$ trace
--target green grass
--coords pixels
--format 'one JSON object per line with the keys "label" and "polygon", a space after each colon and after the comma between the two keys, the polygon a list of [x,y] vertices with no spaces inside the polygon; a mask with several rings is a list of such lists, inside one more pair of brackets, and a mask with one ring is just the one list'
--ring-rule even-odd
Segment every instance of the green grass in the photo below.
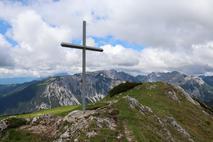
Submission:
{"label": "green grass", "polygon": [[139,111],[132,109],[131,110],[126,99],[121,99],[116,105],[116,106],[120,111],[119,117],[119,121],[124,125],[126,125],[127,129],[132,133],[132,136],[134,140],[148,142],[146,141],[161,142],[161,141],[163,142],[162,137],[162,136],[157,134],[157,132],[159,132],[161,128],[157,122],[156,123],[155,117],[151,115],[147,115],[145,116],[137,112]]}
{"label": "green grass", "polygon": [[7,118],[9,116],[0,116],[0,120]]}
{"label": "green grass", "polygon": [[86,110],[95,110],[95,109],[104,107],[109,103],[104,102],[100,102],[102,101],[98,102],[94,104],[88,104],[86,108]]}
{"label": "green grass", "polygon": [[52,140],[45,137],[45,138],[31,133],[21,130],[14,129],[10,129],[5,133],[3,138],[1,138],[1,142],[51,142]]}
{"label": "green grass", "polygon": [[[116,140],[117,135],[116,131],[113,131],[109,129],[103,128],[101,129],[100,129],[99,133],[95,137],[91,138],[90,139],[91,142],[117,142],[117,138]],[[127,140],[123,138],[121,141],[123,142],[127,142]],[[82,140],[83,142],[83,139]]]}
{"label": "green grass", "polygon": [[[81,106],[77,105],[75,106],[66,106],[58,107],[50,109],[46,109],[31,113],[22,114],[14,115],[14,116],[15,117],[20,118],[30,118],[37,117],[42,115],[49,114],[57,116],[64,116],[68,114],[70,112],[81,108],[79,107]],[[0,120],[10,117],[14,117],[11,116],[0,116]]]}
{"label": "green grass", "polygon": [[76,110],[80,108],[79,106],[61,106],[63,107],[58,107],[50,109],[45,109],[40,111],[27,114],[23,114],[17,115],[16,116],[20,118],[31,118],[43,115],[48,114],[59,116],[64,116],[70,112],[74,110]]}

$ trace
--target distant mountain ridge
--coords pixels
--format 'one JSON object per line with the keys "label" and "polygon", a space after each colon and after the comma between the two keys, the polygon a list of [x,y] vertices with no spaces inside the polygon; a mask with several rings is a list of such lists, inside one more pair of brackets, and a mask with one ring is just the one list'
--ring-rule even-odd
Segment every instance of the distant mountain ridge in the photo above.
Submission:
{"label": "distant mountain ridge", "polygon": [[[14,85],[1,85],[0,88],[0,103],[0,114],[11,114],[31,112],[36,110],[66,105],[76,105],[81,103],[81,93],[82,95],[81,86],[81,74],[77,74],[73,75],[68,75],[62,76],[52,77],[39,81],[35,81],[27,83]],[[100,71],[87,73],[87,79],[86,77],[87,82],[86,91],[87,95],[86,100],[88,102],[95,102],[101,99],[106,96],[109,90],[120,83],[125,81],[120,79],[123,77],[115,74],[117,73],[114,69],[109,71]],[[121,73],[123,75],[126,73]]]}
{"label": "distant mountain ridge", "polygon": [[213,86],[207,82],[205,81],[209,78],[211,78],[212,77],[207,77],[204,79],[201,77],[196,76],[188,75],[183,74],[176,71],[172,71],[174,72],[162,73],[153,73],[149,74],[146,76],[138,76],[140,82],[154,82],[161,81],[177,85],[181,87],[188,93],[193,97],[196,98],[201,101],[206,103],[207,104],[212,107],[213,105],[212,100],[213,102]]}
{"label": "distant mountain ridge", "polygon": [[0,85],[11,84],[20,84],[33,81],[35,80],[39,80],[42,78],[30,77],[13,77],[9,78],[0,78]]}
{"label": "distant mountain ridge", "polygon": [[[81,97],[82,93],[81,88],[81,74],[76,74],[74,75],[68,75],[52,77],[42,80],[34,81],[22,84],[10,85],[0,85],[0,114],[11,114],[31,112],[36,110],[55,107],[59,106],[70,105],[76,105],[81,103]],[[128,74],[124,72],[119,72],[115,70],[104,70],[100,71],[92,72],[87,72],[87,88],[86,86],[87,97],[86,98],[87,102],[95,102],[101,99],[108,94],[108,91],[115,86],[123,82],[153,82],[162,81],[181,86],[184,90],[192,96],[209,105],[209,106],[213,106],[213,86],[212,86],[200,77],[190,76],[178,72],[158,73],[151,73],[147,75],[143,75],[133,76]]]}

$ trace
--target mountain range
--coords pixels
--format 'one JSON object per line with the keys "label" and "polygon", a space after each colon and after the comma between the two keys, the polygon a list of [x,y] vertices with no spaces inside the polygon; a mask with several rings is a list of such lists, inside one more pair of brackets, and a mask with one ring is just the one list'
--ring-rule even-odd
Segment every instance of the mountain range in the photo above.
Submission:
{"label": "mountain range", "polygon": [[[0,85],[0,114],[5,115],[23,113],[32,112],[37,110],[51,108],[60,106],[71,105],[76,105],[81,104],[81,97],[82,93],[81,84],[81,74],[75,74],[73,75],[64,75],[46,78],[47,79],[33,81],[21,84]],[[133,76],[124,72],[120,72],[115,70],[103,70],[101,71],[91,72],[87,72],[86,82],[86,101],[89,103],[93,103],[98,101],[105,97],[108,93],[110,89],[119,84],[125,82],[156,82],[160,81],[169,83],[175,85],[179,86],[192,96],[195,99],[211,107],[213,106],[213,77],[209,76],[194,76],[183,74],[177,71],[165,73],[151,73],[147,75],[143,75]]]}

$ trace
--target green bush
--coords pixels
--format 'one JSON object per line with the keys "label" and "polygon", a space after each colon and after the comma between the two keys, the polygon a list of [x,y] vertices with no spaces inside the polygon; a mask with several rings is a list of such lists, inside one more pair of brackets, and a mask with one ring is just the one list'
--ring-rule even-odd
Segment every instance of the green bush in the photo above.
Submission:
{"label": "green bush", "polygon": [[25,119],[21,118],[18,118],[12,117],[7,119],[8,127],[9,128],[16,128],[23,125],[26,125],[27,121]]}
{"label": "green bush", "polygon": [[129,82],[125,82],[127,83],[122,83],[115,87],[109,91],[109,96],[111,97],[115,96],[115,95],[120,93],[125,92],[137,86],[143,84],[141,83],[137,83]]}

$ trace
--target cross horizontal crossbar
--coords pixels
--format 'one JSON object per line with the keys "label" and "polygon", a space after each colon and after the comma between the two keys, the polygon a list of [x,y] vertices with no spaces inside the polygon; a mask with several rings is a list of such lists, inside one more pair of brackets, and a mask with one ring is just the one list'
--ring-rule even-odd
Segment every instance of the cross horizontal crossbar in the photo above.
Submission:
{"label": "cross horizontal crossbar", "polygon": [[94,51],[103,52],[103,49],[99,48],[91,47],[89,46],[77,45],[74,44],[63,42],[61,44],[62,47],[73,48],[79,49],[83,49],[86,48],[84,49]]}

